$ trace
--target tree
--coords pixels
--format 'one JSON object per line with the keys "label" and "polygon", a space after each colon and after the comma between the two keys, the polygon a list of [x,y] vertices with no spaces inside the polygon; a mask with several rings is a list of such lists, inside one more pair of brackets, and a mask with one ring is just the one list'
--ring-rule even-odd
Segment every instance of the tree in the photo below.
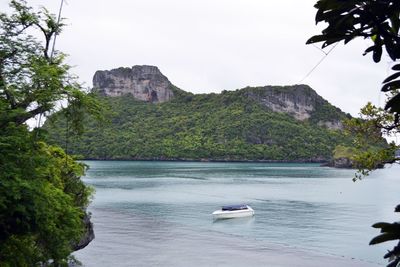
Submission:
{"label": "tree", "polygon": [[[58,22],[45,8],[35,12],[22,0],[14,0],[9,3],[13,14],[0,13],[0,266],[61,266],[66,265],[72,250],[85,245],[82,238],[86,233],[88,224],[86,210],[92,190],[79,179],[84,174],[85,166],[66,155],[61,148],[47,145],[43,140],[43,133],[39,128],[29,131],[26,122],[36,116],[45,116],[53,112],[60,101],[69,100],[68,116],[75,130],[81,130],[82,112],[86,109],[99,115],[99,107],[89,96],[82,92],[81,87],[74,77],[69,73],[69,66],[64,63],[65,54],[49,49],[55,35],[61,32],[63,24]],[[43,36],[43,42],[32,36]]]}
{"label": "tree", "polygon": [[[395,0],[351,0],[347,1],[339,0],[319,0],[315,6],[318,10],[316,16],[316,23],[325,22],[329,25],[323,30],[321,35],[317,35],[310,38],[306,43],[309,44],[323,42],[322,48],[342,41],[346,44],[358,37],[371,40],[373,44],[365,50],[364,55],[372,52],[374,62],[379,62],[382,57],[383,49],[385,49],[389,57],[395,62],[400,58],[400,36],[399,34],[400,22],[399,14],[400,10],[400,2]],[[391,125],[381,125],[382,129],[387,130],[398,130],[400,125],[400,78],[400,64],[395,64],[392,68],[395,73],[386,78],[381,89],[384,92],[389,92],[388,99],[384,110],[393,115]]]}
{"label": "tree", "polygon": [[[353,167],[357,168],[358,170],[353,179],[355,181],[368,175],[373,170],[384,167],[385,164],[397,162],[395,155],[398,146],[393,142],[387,145],[387,141],[382,137],[384,127],[392,125],[393,121],[393,115],[381,108],[376,107],[369,102],[361,109],[359,118],[351,118],[344,120],[344,129],[346,134],[353,137],[353,143],[351,148],[350,158],[353,163]],[[384,135],[388,135],[395,130],[385,130]]]}
{"label": "tree", "polygon": [[[368,104],[362,109],[363,120],[353,120],[348,123],[349,129],[358,136],[356,140],[361,140],[366,137],[374,137],[375,133],[398,134],[400,130],[400,66],[397,62],[400,58],[400,1],[396,0],[320,0],[314,5],[317,10],[316,23],[325,22],[327,26],[320,35],[312,36],[306,44],[321,42],[323,48],[342,41],[346,44],[358,37],[372,41],[372,45],[364,51],[364,55],[372,53],[373,62],[380,62],[384,49],[395,65],[391,69],[395,72],[384,80],[381,90],[387,94],[387,101],[383,110]],[[390,164],[399,161],[393,156],[393,151],[396,147],[393,143],[388,149],[369,153],[358,152],[355,156],[359,169],[368,171],[361,173],[362,175],[375,168],[379,162],[384,163],[391,157]],[[387,241],[400,239],[400,223],[377,223],[372,226],[381,229],[382,234],[371,240],[370,244],[375,244]],[[389,259],[388,267],[397,266],[400,261],[400,240],[398,244],[383,257]],[[394,211],[399,212],[400,208],[398,205]]]}

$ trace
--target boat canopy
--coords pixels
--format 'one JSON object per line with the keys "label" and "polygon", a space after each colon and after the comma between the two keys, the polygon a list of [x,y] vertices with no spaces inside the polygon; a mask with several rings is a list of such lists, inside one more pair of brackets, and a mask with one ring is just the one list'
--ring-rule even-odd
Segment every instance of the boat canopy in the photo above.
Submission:
{"label": "boat canopy", "polygon": [[241,210],[248,209],[247,205],[245,204],[241,204],[239,205],[234,205],[222,206],[222,211],[228,211]]}

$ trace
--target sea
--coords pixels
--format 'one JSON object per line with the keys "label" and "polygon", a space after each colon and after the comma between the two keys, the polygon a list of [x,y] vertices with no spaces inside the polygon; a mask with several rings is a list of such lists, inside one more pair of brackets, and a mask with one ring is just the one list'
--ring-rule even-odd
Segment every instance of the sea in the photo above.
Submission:
{"label": "sea", "polygon": [[[388,262],[382,258],[386,251],[396,245],[394,241],[372,246],[368,242],[380,232],[370,226],[379,221],[395,222],[399,220],[399,215],[394,212],[395,206],[400,203],[400,165],[390,165],[375,171],[361,180],[353,182],[355,170],[321,167],[317,164],[276,163],[175,162],[157,161],[84,161],[90,168],[82,180],[96,190],[88,210],[91,214],[96,238],[85,248],[73,254],[85,266],[283,266],[385,266]],[[232,204],[249,204],[255,211],[255,217],[221,220],[214,220],[210,214],[222,206]]]}

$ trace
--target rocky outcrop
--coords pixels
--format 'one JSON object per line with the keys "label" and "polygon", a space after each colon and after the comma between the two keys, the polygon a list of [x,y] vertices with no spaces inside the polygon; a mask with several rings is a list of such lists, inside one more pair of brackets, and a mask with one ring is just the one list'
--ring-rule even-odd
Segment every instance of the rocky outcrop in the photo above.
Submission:
{"label": "rocky outcrop", "polygon": [[337,168],[353,168],[353,163],[349,158],[345,157],[339,157],[341,158],[336,158],[331,162],[331,166]]}
{"label": "rocky outcrop", "polygon": [[400,159],[400,149],[397,149],[395,152],[395,157],[396,159]]}
{"label": "rocky outcrop", "polygon": [[[337,168],[342,168],[355,169],[359,168],[356,163],[355,163],[350,159],[346,157],[341,157],[339,158],[335,158],[331,161],[326,164],[321,165],[321,166],[325,166]],[[387,163],[394,163],[390,161],[387,162],[376,162],[372,168],[375,169],[380,169],[385,167],[383,166]]]}
{"label": "rocky outcrop", "polygon": [[[259,103],[275,112],[286,113],[301,121],[307,120],[320,111],[320,107],[325,107],[329,106],[336,109],[326,101],[307,85],[295,85],[293,86],[269,86],[253,88],[249,88],[247,92],[248,97],[259,102]],[[342,123],[336,119],[334,120],[322,120],[317,122],[319,126],[323,126],[327,128],[337,130],[342,128]],[[335,110],[336,113],[343,113],[339,110]]]}
{"label": "rocky outcrop", "polygon": [[144,65],[142,66],[134,66],[131,68],[118,68],[107,71],[96,71],[96,72],[93,78],[93,90],[103,95],[112,97],[117,96],[127,95],[129,94],[139,100],[154,103],[162,103],[171,100],[174,96],[172,89],[172,85],[165,75],[164,76],[156,66],[150,66]]}
{"label": "rocky outcrop", "polygon": [[307,86],[298,85],[300,86],[290,86],[290,90],[286,90],[287,87],[265,86],[249,92],[248,96],[258,101],[262,104],[270,109],[275,112],[280,112],[287,113],[299,120],[305,120],[309,118],[311,113],[314,109],[315,105],[315,100],[318,96],[315,91],[312,90]]}
{"label": "rocky outcrop", "polygon": [[76,251],[82,249],[88,245],[95,237],[93,226],[93,224],[90,220],[91,216],[91,214],[87,212],[85,212],[85,216],[84,216],[83,220],[85,227],[85,231],[81,239],[78,243],[73,245],[73,251]]}
{"label": "rocky outcrop", "polygon": [[354,168],[353,162],[348,158],[346,157],[342,157],[338,158],[335,158],[331,160],[320,165],[322,167],[326,167],[341,168],[350,169]]}

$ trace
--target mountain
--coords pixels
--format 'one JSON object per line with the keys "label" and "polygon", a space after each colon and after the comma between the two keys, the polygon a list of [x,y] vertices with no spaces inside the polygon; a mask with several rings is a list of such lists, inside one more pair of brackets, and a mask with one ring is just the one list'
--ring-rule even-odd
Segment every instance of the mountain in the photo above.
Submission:
{"label": "mountain", "polygon": [[161,73],[157,67],[153,66],[134,66],[131,68],[120,68],[107,71],[97,71],[93,78],[93,87],[96,88],[99,93],[106,96],[121,96],[130,94],[136,98],[136,99],[153,103],[162,103],[171,100],[174,96],[172,88],[172,85],[167,78]]}
{"label": "mountain", "polygon": [[[194,94],[183,91],[175,86],[154,66],[135,66],[131,68],[120,68],[108,71],[96,71],[93,80],[93,91],[102,102],[110,107],[109,123],[101,125],[88,116],[86,120],[86,132],[81,136],[72,136],[68,134],[68,152],[88,159],[201,160],[219,160],[242,161],[250,160],[273,161],[291,161],[318,162],[330,160],[334,148],[338,145],[349,145],[352,141],[341,132],[342,127],[341,120],[350,116],[326,101],[307,85],[248,87],[231,91],[224,91],[220,94]],[[66,123],[61,111],[48,118],[44,127],[48,130],[49,142],[65,147],[66,139]]]}

